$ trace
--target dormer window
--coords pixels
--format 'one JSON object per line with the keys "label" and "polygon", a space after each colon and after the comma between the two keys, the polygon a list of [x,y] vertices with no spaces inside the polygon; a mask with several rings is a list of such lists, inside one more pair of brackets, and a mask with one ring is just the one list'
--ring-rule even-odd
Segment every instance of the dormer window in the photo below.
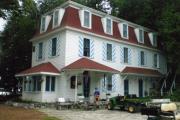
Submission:
{"label": "dormer window", "polygon": [[46,21],[46,17],[44,15],[41,19],[41,32],[45,32],[45,28],[46,26],[45,25]]}
{"label": "dormer window", "polygon": [[57,9],[54,13],[53,18],[53,27],[59,26],[58,25],[59,15],[59,11]]}
{"label": "dormer window", "polygon": [[128,24],[124,23],[119,23],[118,25],[120,33],[122,38],[127,39],[129,38],[128,28]]}
{"label": "dormer window", "polygon": [[80,18],[81,22],[81,26],[87,28],[91,29],[91,28],[92,24],[91,26],[92,22],[92,15],[90,11],[86,10],[80,10],[79,13]]}
{"label": "dormer window", "polygon": [[150,33],[148,34],[151,44],[153,45],[151,46],[157,47],[157,33]]}
{"label": "dormer window", "polygon": [[107,18],[106,21],[106,33],[108,34],[112,34],[112,20],[109,18]]}
{"label": "dormer window", "polygon": [[140,43],[144,43],[144,31],[140,29],[139,32],[139,41]]}

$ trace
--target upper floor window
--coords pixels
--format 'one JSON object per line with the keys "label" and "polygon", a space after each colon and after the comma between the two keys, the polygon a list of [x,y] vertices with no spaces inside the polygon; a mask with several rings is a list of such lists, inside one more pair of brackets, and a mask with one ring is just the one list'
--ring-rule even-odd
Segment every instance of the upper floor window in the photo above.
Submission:
{"label": "upper floor window", "polygon": [[107,18],[106,21],[106,33],[111,34],[112,34],[112,20],[109,18]]}
{"label": "upper floor window", "polygon": [[124,38],[128,38],[128,25],[127,24],[123,24],[122,28],[123,26],[123,32],[122,37]]}
{"label": "upper floor window", "polygon": [[154,54],[154,67],[158,68],[157,67],[157,54]]}
{"label": "upper floor window", "polygon": [[144,31],[140,29],[139,30],[139,41],[140,43],[144,43]]}
{"label": "upper floor window", "polygon": [[112,44],[107,44],[107,53],[106,51],[107,60],[112,61]]}
{"label": "upper floor window", "polygon": [[54,27],[58,26],[59,18],[59,10],[57,10],[54,12],[53,19],[53,27]]}
{"label": "upper floor window", "polygon": [[84,24],[82,24],[86,27],[90,28],[91,20],[91,15],[89,11],[84,11]]}
{"label": "upper floor window", "polygon": [[86,38],[84,38],[84,42],[83,51],[83,56],[90,57],[90,40]]}
{"label": "upper floor window", "polygon": [[56,56],[57,52],[57,38],[53,38],[52,41],[52,49],[51,54],[52,56]]}
{"label": "upper floor window", "polygon": [[48,91],[55,91],[55,77],[53,76],[46,76],[46,85],[45,90]]}
{"label": "upper floor window", "polygon": [[112,91],[112,76],[111,75],[107,75],[107,89],[108,91]]}
{"label": "upper floor window", "polygon": [[156,46],[157,46],[157,35],[155,34],[153,34],[153,45]]}
{"label": "upper floor window", "polygon": [[45,32],[46,26],[45,27],[46,23],[46,17],[44,15],[41,19],[41,32]]}
{"label": "upper floor window", "polygon": [[145,55],[144,51],[141,51],[140,54],[140,65],[143,65],[141,66],[145,65]]}
{"label": "upper floor window", "polygon": [[42,42],[38,44],[38,59],[42,59],[43,57],[43,43]]}
{"label": "upper floor window", "polygon": [[128,63],[128,48],[124,47],[123,52],[124,54],[123,57],[124,55],[123,60],[124,63]]}

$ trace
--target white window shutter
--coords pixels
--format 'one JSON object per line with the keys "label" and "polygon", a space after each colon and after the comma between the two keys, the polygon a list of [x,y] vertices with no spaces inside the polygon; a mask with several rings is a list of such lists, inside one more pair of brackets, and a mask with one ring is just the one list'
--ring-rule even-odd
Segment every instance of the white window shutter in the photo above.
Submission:
{"label": "white window shutter", "polygon": [[46,51],[46,45],[47,44],[43,43],[42,56],[42,60],[45,60],[45,57],[46,53],[45,55]]}
{"label": "white window shutter", "polygon": [[141,66],[141,51],[138,51],[138,65]]}
{"label": "white window shutter", "polygon": [[94,57],[94,40],[91,39],[90,42],[90,58],[93,59]]}
{"label": "white window shutter", "polygon": [[84,42],[83,44],[83,39],[80,35],[79,38],[79,56],[82,57],[83,55],[83,46]]}
{"label": "white window shutter", "polygon": [[131,48],[128,48],[128,64],[131,64],[132,60],[132,52]]}
{"label": "white window shutter", "polygon": [[112,61],[115,62],[116,60],[116,47],[113,43],[112,48]]}
{"label": "white window shutter", "polygon": [[51,57],[52,55],[52,40],[49,40],[48,43],[48,56]]}
{"label": "white window shutter", "polygon": [[148,61],[147,56],[147,52],[144,52],[144,63],[146,66]]}
{"label": "white window shutter", "polygon": [[124,63],[124,51],[123,47],[120,47],[120,63]]}
{"label": "white window shutter", "polygon": [[59,38],[57,38],[56,53],[58,57],[60,54],[60,49],[61,43],[59,42],[61,42]]}
{"label": "white window shutter", "polygon": [[107,86],[106,81],[106,76],[105,74],[101,80],[101,86],[102,84],[101,90],[102,92],[106,92],[106,84]]}
{"label": "white window shutter", "polygon": [[102,58],[105,62],[107,60],[106,55],[107,48],[106,47],[106,43],[103,42],[102,49],[103,50],[102,53]]}
{"label": "white window shutter", "polygon": [[115,92],[116,90],[116,82],[117,78],[116,80],[116,75],[112,75],[112,91]]}
{"label": "white window shutter", "polygon": [[36,53],[35,51],[36,57],[36,61],[38,61],[38,56],[39,48],[37,43],[35,47]]}

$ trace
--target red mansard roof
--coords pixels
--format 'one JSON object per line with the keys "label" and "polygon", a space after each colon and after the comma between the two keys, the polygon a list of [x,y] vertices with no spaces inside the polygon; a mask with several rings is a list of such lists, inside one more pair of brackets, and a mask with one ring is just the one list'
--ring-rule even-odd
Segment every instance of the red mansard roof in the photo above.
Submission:
{"label": "red mansard roof", "polygon": [[[134,44],[138,44],[143,46],[152,47],[153,47],[150,42],[150,40],[148,36],[148,32],[144,31],[144,36],[145,36],[144,40],[144,44],[140,43],[138,43],[134,30],[135,28],[128,26],[129,28],[129,38],[128,40],[124,39],[121,37],[117,22],[113,21],[113,35],[109,35],[105,33],[104,34],[103,26],[101,21],[101,17],[94,14],[92,14],[92,28],[90,29],[82,27],[80,21],[78,9],[71,7],[67,7],[64,14],[63,18],[59,27],[53,29],[52,26],[52,18],[51,20],[48,27],[46,32],[40,34],[40,30],[38,29],[34,37],[34,38],[51,32],[59,28],[63,27],[68,26],[82,30],[86,31],[100,35],[117,39],[121,41],[126,41]],[[158,48],[162,47],[161,46],[158,42]]]}
{"label": "red mansard roof", "polygon": [[123,69],[124,70],[120,73],[129,74],[139,74],[153,76],[162,76],[162,75],[159,71],[145,68],[144,68],[130,67],[125,67],[127,68]]}
{"label": "red mansard roof", "polygon": [[60,72],[56,67],[49,62],[45,63],[43,63],[33,67],[25,70],[15,75],[18,76],[23,76],[33,74],[38,74],[42,72],[52,73],[59,74]]}
{"label": "red mansard roof", "polygon": [[82,70],[86,70],[101,71],[108,72],[119,73],[119,71],[107,66],[101,64],[91,60],[87,58],[82,58],[70,64],[62,69],[63,70],[79,70],[77,69]]}

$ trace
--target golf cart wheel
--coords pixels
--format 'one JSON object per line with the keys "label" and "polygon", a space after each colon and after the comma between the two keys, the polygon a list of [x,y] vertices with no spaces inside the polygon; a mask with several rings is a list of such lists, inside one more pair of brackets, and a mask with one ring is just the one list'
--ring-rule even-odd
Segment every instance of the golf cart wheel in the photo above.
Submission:
{"label": "golf cart wheel", "polygon": [[128,112],[133,113],[135,112],[135,106],[131,105],[133,106],[129,106],[128,108]]}
{"label": "golf cart wheel", "polygon": [[113,108],[111,104],[112,103],[108,103],[107,105],[107,109],[110,110],[114,109]]}

